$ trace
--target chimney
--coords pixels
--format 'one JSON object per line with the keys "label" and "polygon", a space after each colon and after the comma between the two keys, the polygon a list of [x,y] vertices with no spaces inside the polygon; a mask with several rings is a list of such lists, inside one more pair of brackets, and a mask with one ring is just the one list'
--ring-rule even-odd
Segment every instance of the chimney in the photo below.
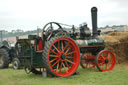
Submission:
{"label": "chimney", "polygon": [[92,22],[92,27],[93,37],[99,36],[98,35],[97,28],[97,11],[98,11],[96,7],[92,7],[91,10]]}

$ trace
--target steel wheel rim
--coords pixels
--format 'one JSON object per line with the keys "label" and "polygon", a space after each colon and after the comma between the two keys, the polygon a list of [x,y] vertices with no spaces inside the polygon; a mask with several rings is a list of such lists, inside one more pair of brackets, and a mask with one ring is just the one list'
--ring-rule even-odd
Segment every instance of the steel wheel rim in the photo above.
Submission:
{"label": "steel wheel rim", "polygon": [[48,52],[48,62],[51,69],[53,73],[57,75],[57,76],[66,77],[72,75],[76,70],[79,64],[80,60],[80,54],[78,46],[76,45],[74,41],[69,38],[65,37],[61,37],[61,38],[56,39],[51,45]]}
{"label": "steel wheel rim", "polygon": [[3,64],[2,55],[0,55],[0,66],[4,65]]}
{"label": "steel wheel rim", "polygon": [[102,71],[109,71],[113,69],[115,65],[116,62],[114,54],[110,51],[105,50],[103,51],[98,55],[97,60],[98,64],[98,68]]}

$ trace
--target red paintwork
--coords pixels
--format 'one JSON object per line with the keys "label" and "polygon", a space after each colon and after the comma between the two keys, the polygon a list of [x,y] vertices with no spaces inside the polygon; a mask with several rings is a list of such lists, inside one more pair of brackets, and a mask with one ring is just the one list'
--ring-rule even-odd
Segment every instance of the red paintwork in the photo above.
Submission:
{"label": "red paintwork", "polygon": [[43,50],[43,44],[42,40],[39,40],[38,48],[38,52],[39,51]]}
{"label": "red paintwork", "polygon": [[[100,52],[97,56],[98,63],[96,64],[98,64],[98,68],[102,71],[109,71],[113,69],[115,65],[116,62],[114,54],[110,51],[104,50]],[[108,61],[108,63],[105,63],[106,58]],[[105,54],[106,54],[106,55],[105,56]]]}
{"label": "red paintwork", "polygon": [[[72,75],[77,69],[79,65],[80,59],[80,54],[79,49],[75,42],[71,39],[67,37],[61,37],[57,39],[56,39],[51,45],[49,49],[48,56],[48,64],[49,64],[52,71],[55,75],[62,77],[66,77]],[[65,56],[65,59],[62,59],[62,54],[66,55]],[[68,50],[70,47],[70,53]],[[68,54],[72,54],[72,56],[70,55]],[[52,54],[49,53],[53,52],[52,53]],[[65,43],[65,47],[64,45]],[[73,60],[70,60],[71,59]]]}

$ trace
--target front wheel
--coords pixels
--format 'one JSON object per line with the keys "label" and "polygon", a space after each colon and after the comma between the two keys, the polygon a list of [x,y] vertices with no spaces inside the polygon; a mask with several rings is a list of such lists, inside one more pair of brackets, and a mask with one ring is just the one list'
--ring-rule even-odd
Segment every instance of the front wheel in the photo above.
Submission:
{"label": "front wheel", "polygon": [[109,71],[113,69],[115,65],[116,62],[114,54],[110,51],[104,50],[102,51],[97,55],[96,60],[96,64],[97,68],[101,71]]}
{"label": "front wheel", "polygon": [[13,69],[15,69],[16,70],[21,68],[21,63],[19,59],[18,58],[14,58],[12,64]]}
{"label": "front wheel", "polygon": [[53,38],[49,41],[48,42],[44,48],[43,55],[43,60],[45,67],[46,68],[48,72],[54,76],[65,77],[72,75],[77,69],[80,61],[80,54],[79,49],[75,42],[71,39],[67,37],[60,37],[56,38]]}

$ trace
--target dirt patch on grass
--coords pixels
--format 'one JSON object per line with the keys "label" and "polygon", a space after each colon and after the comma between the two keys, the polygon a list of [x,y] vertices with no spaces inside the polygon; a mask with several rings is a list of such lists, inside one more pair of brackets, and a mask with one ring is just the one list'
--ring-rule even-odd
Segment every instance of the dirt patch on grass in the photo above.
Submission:
{"label": "dirt patch on grass", "polygon": [[101,38],[105,40],[106,49],[110,50],[111,51],[115,54],[116,58],[116,62],[120,64],[121,63],[128,63],[128,32],[112,32],[114,33],[110,33],[106,35],[100,36]]}

